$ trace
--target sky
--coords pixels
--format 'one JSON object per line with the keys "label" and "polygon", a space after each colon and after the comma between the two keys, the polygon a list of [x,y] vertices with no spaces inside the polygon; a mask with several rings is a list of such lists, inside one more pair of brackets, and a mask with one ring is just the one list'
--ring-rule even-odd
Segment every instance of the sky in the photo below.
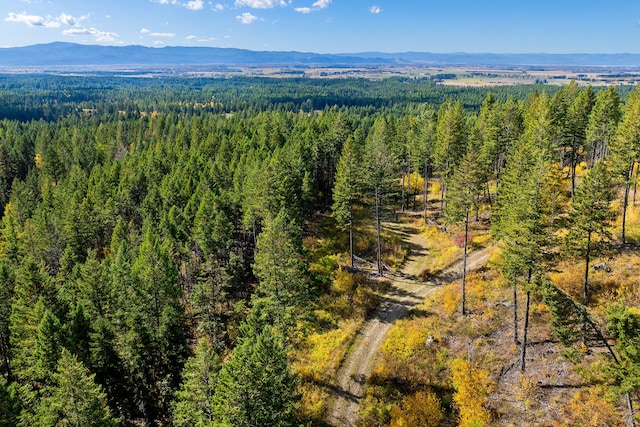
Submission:
{"label": "sky", "polygon": [[0,0],[0,47],[13,47],[61,41],[86,44],[116,45],[229,47],[263,51],[294,51],[324,53],[390,52],[549,53],[640,53],[640,0],[580,1],[546,0],[484,0],[204,0]]}

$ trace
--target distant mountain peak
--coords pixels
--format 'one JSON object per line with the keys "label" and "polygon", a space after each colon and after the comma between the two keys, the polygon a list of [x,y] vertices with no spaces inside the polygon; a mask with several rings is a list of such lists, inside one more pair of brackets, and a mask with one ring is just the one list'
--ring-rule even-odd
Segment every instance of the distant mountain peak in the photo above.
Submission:
{"label": "distant mountain peak", "polygon": [[169,46],[160,48],[155,48],[136,45],[120,46],[86,45],[58,41],[50,43],[21,47],[0,49],[0,67],[44,67],[137,65],[142,66],[203,66],[208,65],[251,66],[263,65],[286,66],[343,66],[388,65],[431,65],[435,66],[454,65],[511,66],[585,66],[636,67],[640,66],[640,54],[552,54],[540,53],[526,54],[406,52],[398,53],[367,52],[348,54],[320,54],[308,52],[285,51],[254,51],[234,48],[192,47]]}

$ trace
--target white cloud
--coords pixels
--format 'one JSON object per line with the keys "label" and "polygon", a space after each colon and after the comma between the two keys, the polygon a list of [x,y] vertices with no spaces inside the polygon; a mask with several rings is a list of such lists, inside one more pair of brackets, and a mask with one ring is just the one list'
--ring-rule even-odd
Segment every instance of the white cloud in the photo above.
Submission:
{"label": "white cloud", "polygon": [[322,9],[327,7],[331,4],[332,0],[317,0],[312,6],[315,8]]}
{"label": "white cloud", "polygon": [[53,20],[49,17],[45,18],[40,16],[34,15],[28,15],[24,12],[18,14],[10,12],[4,22],[9,22],[22,23],[30,27],[35,27],[56,28],[60,27],[60,22],[57,20]]}
{"label": "white cloud", "polygon": [[164,41],[160,40],[156,40],[152,43],[156,46],[159,46],[164,44]]}
{"label": "white cloud", "polygon": [[203,0],[192,0],[185,3],[185,7],[190,10],[194,10],[194,11],[203,9],[204,5],[203,4]]}
{"label": "white cloud", "polygon": [[75,26],[77,23],[73,16],[63,13],[59,16],[58,21],[63,24],[71,26]]}
{"label": "white cloud", "polygon": [[63,35],[70,36],[77,36],[88,35],[94,37],[95,40],[99,42],[112,42],[117,40],[118,36],[116,33],[110,32],[106,32],[98,30],[92,27],[93,28],[73,28],[67,29],[63,31]]}
{"label": "white cloud", "polygon": [[216,11],[220,11],[224,10],[225,6],[219,3],[218,3],[214,5],[214,10]]}
{"label": "white cloud", "polygon": [[176,34],[175,33],[163,32],[153,32],[147,28],[143,28],[140,30],[140,34],[147,35],[151,37],[162,37],[171,38],[176,36]]}
{"label": "white cloud", "polygon": [[382,12],[382,10],[379,6],[375,5],[374,5],[370,7],[369,11],[373,14],[378,14]]}
{"label": "white cloud", "polygon": [[194,35],[190,35],[184,38],[187,40],[201,43],[205,43],[214,41],[218,40],[214,37],[204,38],[198,38],[198,37]]}
{"label": "white cloud", "polygon": [[184,2],[177,0],[150,0],[151,2],[156,3],[163,5],[174,5],[184,7],[187,9],[195,11],[204,9],[204,0],[191,0]]}
{"label": "white cloud", "polygon": [[58,28],[62,25],[69,26],[78,26],[81,21],[88,19],[88,16],[75,17],[65,13],[60,14],[56,19],[49,17],[45,18],[37,15],[28,15],[24,13],[9,13],[7,18],[5,18],[5,22],[11,22],[22,23],[30,27]]}
{"label": "white cloud", "polygon": [[246,12],[241,15],[235,17],[243,24],[250,24],[256,21],[259,17],[255,16],[248,12]]}
{"label": "white cloud", "polygon": [[160,37],[171,38],[175,37],[176,34],[174,33],[166,33],[156,32],[152,32],[148,34],[151,37]]}
{"label": "white cloud", "polygon": [[304,14],[308,14],[312,12],[318,11],[322,9],[326,8],[331,4],[332,0],[316,0],[312,5],[312,7],[300,7],[293,9],[297,12]]}
{"label": "white cloud", "polygon": [[235,6],[246,6],[251,8],[260,9],[266,9],[273,8],[276,6],[286,6],[287,2],[283,0],[235,0]]}

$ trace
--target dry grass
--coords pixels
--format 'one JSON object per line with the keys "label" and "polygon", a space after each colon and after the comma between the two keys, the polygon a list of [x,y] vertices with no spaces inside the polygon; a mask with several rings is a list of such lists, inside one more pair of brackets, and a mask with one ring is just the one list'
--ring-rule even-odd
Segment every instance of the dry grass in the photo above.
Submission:
{"label": "dry grass", "polygon": [[[549,311],[540,297],[532,294],[526,373],[520,373],[520,347],[513,343],[512,326],[511,290],[497,270],[488,270],[468,275],[468,302],[470,313],[464,317],[459,314],[460,284],[454,283],[444,286],[415,311],[411,318],[399,322],[391,329],[367,391],[362,412],[366,425],[391,425],[394,408],[402,407],[405,417],[408,411],[401,405],[409,395],[425,388],[436,390],[445,410],[445,424],[450,425],[457,423],[451,404],[453,392],[448,361],[458,358],[488,369],[488,380],[495,382],[495,389],[489,393],[486,407],[493,414],[489,425],[508,426],[533,425],[621,425],[624,420],[624,406],[596,387],[603,381],[607,356],[597,349],[582,354],[573,361],[564,356],[567,350],[553,340]],[[621,296],[622,289],[637,299],[640,278],[637,272],[640,265],[640,255],[628,253],[607,261],[612,271],[599,271],[593,275],[594,281],[604,283],[606,278],[623,285],[613,291],[611,285],[602,285],[600,295],[614,299]],[[578,263],[564,262],[554,279],[569,291],[581,289],[581,269]],[[522,323],[524,297],[520,292],[519,316]]]}

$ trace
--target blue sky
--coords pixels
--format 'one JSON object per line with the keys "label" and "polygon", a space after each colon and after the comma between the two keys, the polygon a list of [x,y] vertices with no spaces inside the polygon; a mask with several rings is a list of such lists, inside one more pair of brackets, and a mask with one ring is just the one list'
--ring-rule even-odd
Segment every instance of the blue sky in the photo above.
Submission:
{"label": "blue sky", "polygon": [[9,47],[61,41],[89,44],[164,46],[206,46],[242,48],[254,50],[289,50],[330,53],[374,51],[391,52],[417,51],[428,52],[563,53],[640,53],[640,0],[591,1],[533,0],[527,1],[425,0],[94,0],[0,0],[0,47]]}

